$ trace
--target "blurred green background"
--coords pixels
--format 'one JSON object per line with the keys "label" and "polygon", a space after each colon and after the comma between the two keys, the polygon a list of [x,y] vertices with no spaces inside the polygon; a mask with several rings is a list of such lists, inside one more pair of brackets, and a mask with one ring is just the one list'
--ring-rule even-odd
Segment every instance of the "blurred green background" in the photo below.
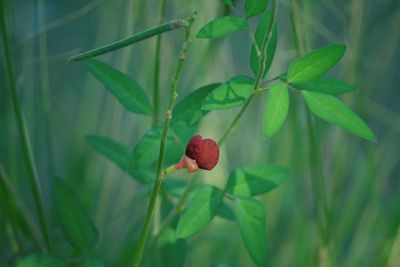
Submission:
{"label": "blurred green background", "polygon": [[[52,200],[51,180],[56,176],[65,179],[79,195],[100,233],[100,239],[95,249],[95,256],[109,266],[128,266],[132,264],[133,254],[143,222],[149,198],[134,199],[144,190],[143,186],[121,171],[112,163],[94,152],[84,141],[85,134],[97,134],[110,137],[132,148],[138,140],[152,125],[149,118],[129,113],[92,77],[82,63],[67,63],[67,58],[78,53],[123,38],[158,24],[159,2],[155,0],[34,1],[14,0],[7,3],[8,21],[18,90],[32,143],[52,238],[60,255],[73,255],[73,250],[64,240],[54,212]],[[378,143],[367,142],[348,134],[341,129],[322,122],[318,124],[318,140],[326,184],[326,195],[332,209],[329,232],[331,236],[330,252],[335,266],[400,266],[400,111],[398,86],[400,79],[400,2],[396,0],[281,0],[278,21],[278,48],[267,79],[286,71],[289,62],[297,57],[292,21],[298,25],[305,48],[309,51],[330,43],[346,43],[348,47],[345,57],[329,74],[359,88],[355,93],[346,95],[341,98],[366,120],[377,136]],[[262,125],[265,96],[260,93],[221,150],[220,164],[211,172],[201,172],[204,182],[223,187],[230,170],[243,166],[270,163],[277,163],[290,169],[291,177],[285,184],[262,199],[265,204],[269,247],[268,266],[316,266],[316,234],[308,157],[307,134],[302,102],[290,107],[288,120],[278,134],[269,141],[263,140]],[[3,60],[0,67],[0,162],[3,176],[10,182],[19,206],[23,207],[30,226],[25,229],[16,227],[9,223],[5,209],[0,209],[0,266],[13,266],[19,258],[39,250],[34,238],[40,233],[18,132]],[[224,81],[238,74],[252,75],[249,64],[250,46],[246,32],[213,41],[194,39],[178,88],[179,98],[205,84]],[[177,266],[181,259],[183,266],[212,266],[218,264],[237,266],[255,266],[243,245],[237,225],[216,217],[205,230],[187,240],[187,251],[173,250],[164,255],[152,250],[153,258],[159,258],[147,266]],[[104,61],[135,78],[151,96],[153,84],[155,38],[100,57]],[[218,0],[166,0],[165,21],[198,12],[194,32],[213,18],[232,12]],[[174,71],[183,38],[182,29],[162,35],[161,73],[162,111],[166,107],[170,76]],[[202,120],[198,132],[204,136],[218,139],[239,110],[213,111]],[[234,13],[243,14],[243,1],[237,1]],[[168,255],[178,261],[173,265],[166,264]],[[256,26],[257,19],[250,19]]]}

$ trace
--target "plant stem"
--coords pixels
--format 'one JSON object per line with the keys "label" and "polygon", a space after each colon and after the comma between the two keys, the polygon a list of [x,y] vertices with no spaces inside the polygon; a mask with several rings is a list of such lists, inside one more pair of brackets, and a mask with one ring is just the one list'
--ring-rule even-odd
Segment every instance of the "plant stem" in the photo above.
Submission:
{"label": "plant stem", "polygon": [[148,208],[144,226],[141,233],[139,244],[136,251],[135,256],[134,267],[139,267],[140,265],[146,241],[148,236],[155,205],[157,198],[159,192],[162,184],[162,181],[165,175],[163,172],[163,165],[164,161],[167,138],[170,122],[172,118],[172,110],[174,106],[177,96],[177,85],[185,60],[187,56],[188,48],[191,44],[190,33],[192,24],[195,18],[195,14],[193,16],[187,19],[185,25],[185,38],[184,43],[182,49],[180,53],[180,57],[177,68],[175,73],[171,79],[171,87],[169,99],[168,108],[165,115],[161,140],[160,148],[159,157],[157,165],[155,183]]}
{"label": "plant stem", "polygon": [[1,29],[3,41],[5,65],[10,87],[14,109],[16,115],[17,123],[21,137],[24,157],[27,164],[30,184],[33,194],[34,200],[38,214],[43,237],[48,251],[51,252],[52,248],[51,242],[49,236],[48,226],[45,217],[41,189],[33,156],[28,130],[18,96],[13,68],[13,63],[11,57],[11,51],[9,42],[9,38],[5,8],[5,4],[3,1],[0,5]]}
{"label": "plant stem", "polygon": [[[161,48],[161,35],[157,35],[156,43],[155,62],[154,78],[153,97],[153,118],[152,123],[153,127],[157,126],[158,121],[159,117],[159,102],[160,94],[159,90],[160,86],[159,87],[160,69],[160,62],[161,58],[160,54]],[[160,4],[159,23],[160,25],[163,21],[165,8],[165,0],[160,0]]]}
{"label": "plant stem", "polygon": [[180,28],[185,26],[186,20],[184,19],[177,20],[172,20],[163,24],[157,26],[134,35],[104,46],[91,50],[87,51],[75,56],[71,57],[68,61],[79,61],[101,55],[127,46],[161,34],[170,31]]}

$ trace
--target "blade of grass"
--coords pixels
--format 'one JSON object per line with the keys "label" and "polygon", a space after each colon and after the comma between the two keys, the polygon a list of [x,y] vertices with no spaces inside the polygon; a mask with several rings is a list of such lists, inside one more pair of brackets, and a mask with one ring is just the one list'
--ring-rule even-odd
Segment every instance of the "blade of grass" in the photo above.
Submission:
{"label": "blade of grass", "polygon": [[9,41],[9,35],[7,25],[7,15],[4,0],[0,5],[1,29],[3,41],[4,53],[4,58],[6,69],[7,77],[9,81],[13,104],[18,126],[19,131],[22,141],[24,156],[28,169],[29,181],[34,198],[35,205],[38,213],[41,228],[45,243],[46,243],[46,248],[49,252],[52,251],[52,247],[43,205],[42,194],[39,179],[36,168],[33,155],[27,126],[18,96],[14,71],[13,62],[11,56],[11,49]]}

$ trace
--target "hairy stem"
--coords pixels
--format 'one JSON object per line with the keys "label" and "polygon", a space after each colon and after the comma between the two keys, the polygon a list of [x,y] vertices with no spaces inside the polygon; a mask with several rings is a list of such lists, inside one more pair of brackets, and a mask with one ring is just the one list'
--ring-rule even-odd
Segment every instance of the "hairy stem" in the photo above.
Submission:
{"label": "hairy stem", "polygon": [[156,172],[155,185],[154,185],[144,225],[141,234],[139,244],[136,251],[135,256],[134,267],[139,267],[140,265],[146,242],[149,232],[154,210],[157,197],[161,187],[163,178],[165,175],[163,172],[163,165],[164,161],[167,138],[169,127],[172,117],[172,110],[174,106],[177,96],[177,85],[181,72],[183,68],[183,64],[187,56],[188,48],[191,44],[190,33],[191,27],[193,22],[195,18],[193,14],[193,16],[187,19],[185,24],[185,38],[184,43],[182,49],[180,53],[180,57],[178,65],[175,73],[171,79],[171,86],[169,99],[168,108],[165,114],[161,139],[160,149]]}
{"label": "hairy stem", "polygon": [[[154,74],[153,99],[153,116],[152,123],[153,127],[157,126],[158,121],[159,117],[159,111],[160,105],[159,107],[160,91],[159,93],[160,88],[159,84],[160,72],[160,62],[161,58],[160,54],[161,48],[161,40],[162,36],[157,34],[156,45],[155,59]],[[159,22],[160,26],[163,21],[165,8],[165,0],[160,0],[160,5]]]}
{"label": "hairy stem", "polygon": [[48,251],[51,252],[52,248],[51,242],[49,236],[48,226],[45,217],[45,215],[40,184],[33,156],[27,125],[25,119],[18,96],[11,55],[11,50],[9,42],[9,36],[7,27],[7,23],[5,7],[5,3],[3,1],[0,5],[1,32],[3,40],[4,56],[6,71],[9,82],[13,105],[19,131],[22,141],[23,153],[28,169],[29,180],[33,195],[35,204],[38,214],[41,229],[46,246]]}

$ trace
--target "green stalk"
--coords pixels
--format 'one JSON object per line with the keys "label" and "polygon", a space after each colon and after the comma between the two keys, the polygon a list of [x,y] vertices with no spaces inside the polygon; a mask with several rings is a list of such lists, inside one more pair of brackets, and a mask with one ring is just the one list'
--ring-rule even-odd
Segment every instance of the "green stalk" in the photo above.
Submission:
{"label": "green stalk", "polygon": [[[329,210],[326,192],[326,187],[322,163],[321,162],[320,147],[315,134],[315,130],[311,118],[311,114],[309,110],[306,110],[306,125],[308,133],[309,159],[311,178],[312,190],[314,197],[314,207],[316,214],[316,221],[318,232],[318,236],[320,244],[318,254],[319,261],[317,266],[330,266],[328,246],[329,246],[329,235],[328,226]],[[305,52],[304,45],[300,37],[301,35],[300,29],[297,25],[302,25],[301,22],[299,12],[299,7],[296,1],[291,0],[292,26],[295,42],[296,49],[298,56],[304,56]]]}
{"label": "green stalk", "polygon": [[179,20],[173,20],[152,28],[139,33],[132,36],[98,48],[84,52],[78,55],[71,57],[68,61],[78,61],[94,57],[116,50],[138,42],[169,31],[172,31],[181,27],[185,26],[186,21],[184,18]]}
{"label": "green stalk", "polygon": [[[160,88],[159,84],[160,74],[160,62],[161,58],[160,54],[161,48],[161,35],[157,35],[156,45],[155,62],[154,78],[153,97],[153,119],[152,123],[153,127],[157,126],[158,121],[159,117],[159,105],[160,91],[159,93]],[[165,9],[165,0],[160,0],[160,6],[159,23],[160,25],[163,21]]]}
{"label": "green stalk", "polygon": [[52,251],[51,240],[50,242],[48,227],[46,222],[40,185],[34,160],[29,137],[28,130],[18,97],[15,78],[13,70],[13,63],[11,57],[11,50],[9,42],[9,36],[7,26],[5,7],[5,3],[3,1],[0,5],[1,29],[3,41],[4,53],[4,57],[7,76],[9,81],[13,104],[18,126],[22,141],[23,151],[24,157],[27,164],[30,184],[33,193],[35,205],[38,213],[41,229],[48,252]]}
{"label": "green stalk", "polygon": [[38,11],[39,29],[42,33],[39,37],[40,66],[41,78],[41,89],[43,105],[44,117],[44,123],[45,129],[44,133],[46,138],[47,160],[48,168],[48,174],[49,176],[53,175],[54,170],[53,169],[53,147],[51,129],[51,112],[50,89],[49,72],[48,65],[47,42],[47,35],[45,30],[45,11],[44,9],[45,5],[44,0],[38,0]]}
{"label": "green stalk", "polygon": [[172,117],[172,110],[176,101],[177,95],[177,84],[179,80],[183,65],[187,56],[188,48],[191,44],[190,33],[192,24],[196,16],[194,15],[185,21],[185,40],[182,49],[180,53],[180,57],[177,68],[175,74],[171,79],[171,86],[168,107],[167,111],[165,113],[163,128],[160,147],[159,157],[157,165],[155,183],[148,208],[144,226],[141,233],[139,244],[136,251],[135,256],[134,267],[139,267],[140,265],[144,249],[149,232],[150,227],[155,205],[157,198],[159,192],[162,184],[162,181],[165,175],[163,172],[163,168],[165,153],[167,138],[169,127]]}

